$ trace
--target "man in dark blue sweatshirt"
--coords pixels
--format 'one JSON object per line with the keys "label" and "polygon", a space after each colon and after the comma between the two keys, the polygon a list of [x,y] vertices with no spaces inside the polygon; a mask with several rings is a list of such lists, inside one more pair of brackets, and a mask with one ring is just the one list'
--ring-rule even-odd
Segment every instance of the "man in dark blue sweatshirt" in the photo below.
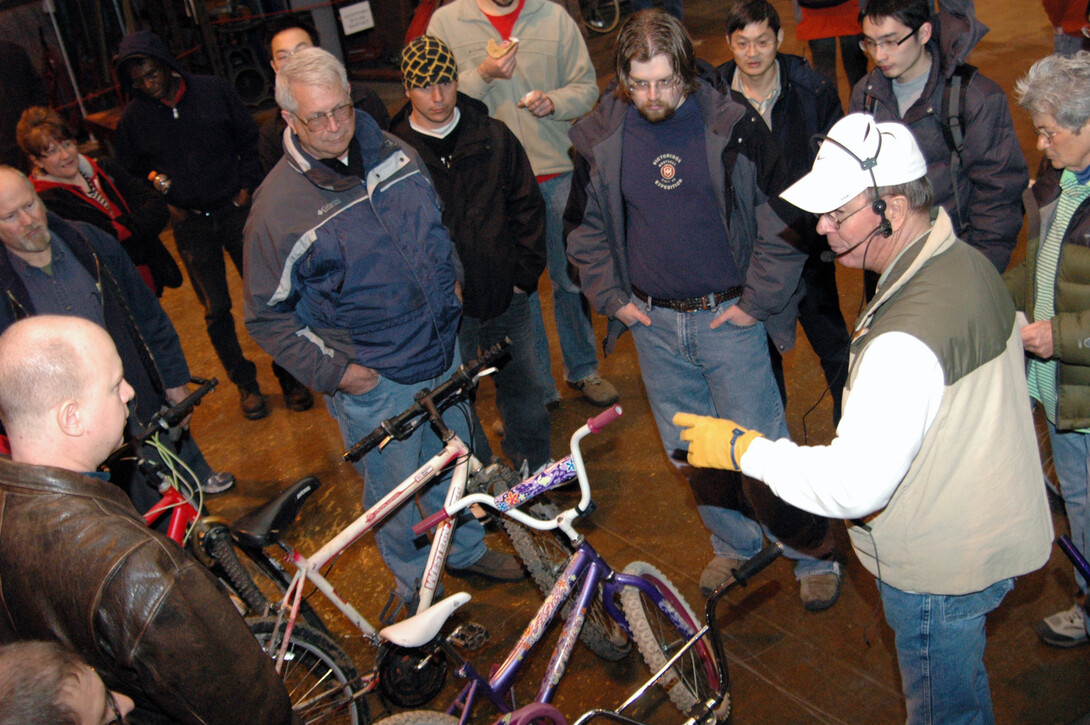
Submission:
{"label": "man in dark blue sweatshirt", "polygon": [[[122,116],[115,139],[119,160],[130,172],[145,178],[153,171],[165,174],[171,181],[166,197],[171,209],[176,244],[195,291],[205,310],[206,327],[210,340],[231,381],[240,389],[242,415],[253,420],[268,416],[268,406],[257,382],[256,365],[245,357],[237,339],[226,275],[225,250],[241,275],[243,250],[242,231],[250,206],[251,193],[263,178],[257,151],[258,128],[236,93],[225,81],[213,76],[189,74],[174,58],[161,39],[147,30],[125,36],[120,45],[117,63],[119,80],[131,86],[132,98]],[[287,407],[305,411],[314,402],[311,393],[288,373],[273,366],[283,388]]]}

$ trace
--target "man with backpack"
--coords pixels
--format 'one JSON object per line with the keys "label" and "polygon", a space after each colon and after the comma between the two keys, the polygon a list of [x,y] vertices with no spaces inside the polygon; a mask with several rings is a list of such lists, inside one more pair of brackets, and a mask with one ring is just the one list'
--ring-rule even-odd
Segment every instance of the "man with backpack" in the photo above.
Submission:
{"label": "man with backpack", "polygon": [[929,3],[922,0],[869,0],[859,16],[863,32],[862,47],[873,57],[876,67],[853,88],[849,111],[871,113],[878,122],[901,121],[911,130],[925,157],[936,204],[945,208],[953,221],[955,234],[986,256],[1001,273],[1008,264],[1022,221],[1021,195],[1028,183],[1028,168],[1016,136],[1006,96],[1000,87],[963,60],[987,30],[976,18],[940,13],[932,17]]}

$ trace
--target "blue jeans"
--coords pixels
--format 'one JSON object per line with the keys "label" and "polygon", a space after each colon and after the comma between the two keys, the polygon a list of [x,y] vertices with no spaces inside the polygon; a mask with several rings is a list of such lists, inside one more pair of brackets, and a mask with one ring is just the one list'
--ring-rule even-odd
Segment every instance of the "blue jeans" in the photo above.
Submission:
{"label": "blue jeans", "polygon": [[[562,354],[565,380],[574,382],[594,374],[598,367],[593,329],[587,305],[579,289],[572,281],[567,272],[567,259],[563,237],[563,214],[570,190],[572,174],[568,172],[539,184],[546,203],[546,243],[547,267],[552,286],[554,316]],[[546,401],[551,402],[560,399],[552,376],[550,352],[538,295],[535,291],[529,299],[537,361],[542,382],[546,388]]]}
{"label": "blue jeans", "polygon": [[910,725],[937,723],[944,725],[972,724],[985,725],[994,722],[989,683],[983,660],[985,645],[985,617],[996,608],[1013,588],[1013,579],[1004,579],[977,593],[957,596],[908,593],[878,580],[886,621],[894,632],[899,665]]}
{"label": "blue jeans", "polygon": [[[470,360],[477,356],[479,349],[485,349],[508,337],[510,341],[508,352],[510,357],[492,377],[496,390],[496,405],[505,430],[501,446],[516,470],[526,461],[530,471],[534,471],[551,459],[551,424],[545,405],[545,388],[540,379],[536,363],[528,297],[525,293],[515,293],[507,310],[497,317],[484,321],[463,315],[458,339],[463,359]],[[473,446],[485,462],[492,456],[485,439],[484,449],[476,439]]]}
{"label": "blue jeans", "polygon": [[[1055,469],[1066,508],[1072,542],[1086,556],[1090,556],[1090,484],[1090,435],[1071,431],[1059,431],[1049,422],[1048,427]],[[1088,584],[1076,570],[1075,575],[1076,583],[1084,594],[1089,591]],[[1090,628],[1090,615],[1086,621]]]}
{"label": "blue jeans", "polygon": [[[713,310],[682,313],[659,307],[640,307],[652,319],[650,328],[638,323],[631,327],[639,359],[642,377],[662,442],[669,457],[674,450],[687,448],[680,438],[680,428],[672,422],[673,415],[680,411],[731,419],[743,426],[757,430],[772,439],[789,438],[784,411],[770,365],[766,332],[763,323],[742,327],[727,323],[714,330],[708,328],[711,320],[736,303],[737,299],[723,302]],[[698,505],[698,510],[705,525],[711,533],[714,555],[747,560],[760,551],[766,531],[761,525],[738,511],[718,506]],[[795,573],[799,577],[840,571],[836,561],[815,559],[787,547],[785,555],[797,561]]]}
{"label": "blue jeans", "polygon": [[198,299],[205,310],[206,330],[213,347],[231,382],[240,387],[257,388],[256,366],[243,355],[237,335],[226,274],[224,251],[228,254],[241,276],[243,268],[243,229],[250,206],[239,208],[229,203],[209,216],[190,212],[183,220],[173,226],[177,248]]}
{"label": "blue jeans", "polygon": [[[398,414],[412,405],[414,393],[423,387],[433,388],[448,378],[462,361],[457,353],[450,369],[438,377],[412,385],[404,385],[382,378],[374,389],[362,395],[352,395],[342,392],[324,397],[327,407],[338,422],[346,448],[354,444],[377,427],[382,421]],[[443,445],[429,425],[423,425],[408,441],[392,441],[382,450],[373,450],[354,465],[365,481],[363,504],[366,509],[371,507],[441,449]],[[429,540],[425,537],[416,537],[410,528],[422,519],[416,504],[407,501],[374,530],[381,557],[394,575],[398,594],[405,602],[409,602],[422,576],[429,553]],[[476,563],[486,552],[483,529],[472,516],[462,516],[457,524],[448,561],[452,567],[464,568]],[[428,484],[417,496],[423,509],[428,516],[443,506],[450,473]],[[444,421],[464,441],[470,441],[465,415],[455,407],[445,412]]]}

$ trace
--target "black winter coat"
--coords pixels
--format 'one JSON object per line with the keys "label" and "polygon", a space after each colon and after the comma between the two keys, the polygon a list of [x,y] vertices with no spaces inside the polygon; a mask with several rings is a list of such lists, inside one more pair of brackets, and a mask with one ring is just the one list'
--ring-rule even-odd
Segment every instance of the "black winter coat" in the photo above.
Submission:
{"label": "black winter coat", "polygon": [[510,304],[515,286],[528,293],[536,290],[538,280],[545,267],[545,203],[523,147],[505,124],[489,117],[483,103],[459,93],[457,103],[461,116],[457,145],[448,162],[437,158],[429,146],[418,144],[408,122],[413,107],[408,102],[391,122],[391,131],[414,146],[427,166],[443,208],[443,223],[449,230],[465,272],[462,313],[484,321],[504,313]]}

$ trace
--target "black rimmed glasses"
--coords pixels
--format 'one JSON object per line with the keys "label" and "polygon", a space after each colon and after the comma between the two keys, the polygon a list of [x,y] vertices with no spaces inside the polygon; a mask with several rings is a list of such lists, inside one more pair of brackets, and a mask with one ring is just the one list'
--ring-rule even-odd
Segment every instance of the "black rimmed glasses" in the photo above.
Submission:
{"label": "black rimmed glasses", "polygon": [[904,43],[917,34],[920,28],[915,28],[910,33],[900,40],[886,39],[877,41],[866,37],[859,41],[859,47],[864,51],[873,55],[877,48],[887,53],[892,52]]}

